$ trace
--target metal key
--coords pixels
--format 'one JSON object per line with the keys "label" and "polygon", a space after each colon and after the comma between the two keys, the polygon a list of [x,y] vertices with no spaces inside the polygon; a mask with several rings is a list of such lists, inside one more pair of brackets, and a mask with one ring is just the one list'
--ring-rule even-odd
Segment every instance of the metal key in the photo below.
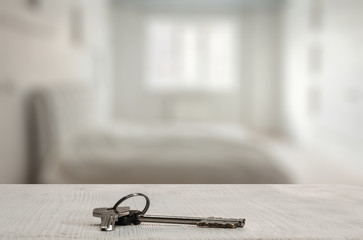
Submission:
{"label": "metal key", "polygon": [[120,217],[131,214],[129,212],[130,208],[128,207],[118,207],[117,210],[112,209],[108,208],[95,208],[93,211],[93,216],[101,218],[101,230],[106,231],[110,231],[114,230],[114,226],[116,221],[118,221],[119,217]]}
{"label": "metal key", "polygon": [[173,216],[151,215],[140,215],[138,219],[141,222],[165,223],[176,224],[186,224],[197,225],[198,227],[221,228],[241,228],[243,227],[245,223],[245,219],[227,218],[221,218],[209,217],[205,218],[201,217],[195,217]]}
{"label": "metal key", "polygon": [[[150,203],[149,198],[145,195],[141,193],[134,193],[126,196],[122,198],[115,204],[113,208],[96,208],[93,212],[93,216],[101,218],[101,230],[110,231],[114,229],[114,225],[137,225],[143,222],[161,223],[176,224],[188,224],[195,225],[199,227],[220,228],[240,228],[244,227],[245,223],[245,218],[233,218],[197,217],[172,216],[154,215],[145,215],[149,207]],[[136,210],[132,210],[128,207],[118,207],[122,202],[130,198],[136,196],[140,196],[144,197],[146,201],[146,205],[142,211]]]}
{"label": "metal key", "polygon": [[195,225],[199,227],[218,228],[242,228],[245,223],[245,219],[230,218],[200,217],[171,216],[157,215],[141,215],[141,212],[136,210],[130,210],[128,215],[125,215],[121,217],[116,221],[116,225],[128,225],[132,224],[137,225],[143,222],[159,223],[178,224],[186,224]]}

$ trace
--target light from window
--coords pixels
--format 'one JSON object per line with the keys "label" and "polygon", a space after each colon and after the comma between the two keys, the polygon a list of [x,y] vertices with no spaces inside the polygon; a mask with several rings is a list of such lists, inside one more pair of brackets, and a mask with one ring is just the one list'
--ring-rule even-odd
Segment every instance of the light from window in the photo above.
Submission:
{"label": "light from window", "polygon": [[235,86],[236,82],[236,61],[235,57],[236,51],[235,43],[236,39],[236,25],[234,21],[230,19],[202,19],[190,21],[186,20],[165,18],[152,18],[147,22],[146,35],[146,74],[145,78],[148,89],[155,91],[210,91],[215,92],[232,90]]}

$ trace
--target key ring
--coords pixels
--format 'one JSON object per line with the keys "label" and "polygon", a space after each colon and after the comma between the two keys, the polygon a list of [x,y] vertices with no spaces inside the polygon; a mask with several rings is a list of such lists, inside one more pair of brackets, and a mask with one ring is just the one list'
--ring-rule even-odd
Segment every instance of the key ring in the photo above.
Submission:
{"label": "key ring", "polygon": [[140,196],[144,197],[146,201],[146,204],[143,210],[140,215],[144,215],[147,211],[150,205],[150,201],[148,197],[145,195],[141,193],[134,193],[130,194],[122,198],[118,201],[116,203],[113,207],[112,209],[116,211],[117,211],[117,207],[123,202],[128,199],[133,197]]}

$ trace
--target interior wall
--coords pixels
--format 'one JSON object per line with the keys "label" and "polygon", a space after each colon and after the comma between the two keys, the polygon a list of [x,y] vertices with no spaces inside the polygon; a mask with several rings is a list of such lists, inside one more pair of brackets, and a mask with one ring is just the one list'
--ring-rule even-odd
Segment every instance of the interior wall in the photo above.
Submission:
{"label": "interior wall", "polygon": [[243,40],[242,45],[244,52],[242,53],[243,59],[242,68],[244,73],[241,78],[244,98],[244,108],[242,113],[244,116],[242,124],[249,126],[258,131],[276,134],[280,134],[281,126],[281,105],[280,92],[282,88],[282,84],[279,72],[280,60],[281,56],[280,49],[281,42],[280,30],[281,20],[279,4],[272,8],[265,8],[242,12],[243,30],[242,36]]}
{"label": "interior wall", "polygon": [[110,51],[108,1],[98,0],[48,0],[44,1],[2,0],[0,4],[0,128],[0,183],[25,183],[27,175],[24,104],[24,99],[28,92],[35,88],[45,86],[55,87],[59,85],[74,84],[86,84],[94,86],[99,92],[98,96],[103,100],[103,104],[107,107],[106,98],[108,85],[112,76]]}
{"label": "interior wall", "polygon": [[[115,65],[115,114],[118,119],[126,121],[155,122],[195,122],[234,123],[269,131],[278,129],[279,104],[278,95],[277,57],[278,45],[278,8],[259,7],[250,9],[241,9],[230,11],[208,11],[208,5],[205,12],[198,10],[195,14],[223,15],[233,16],[238,19],[239,27],[238,51],[237,55],[239,68],[238,88],[231,93],[212,94],[204,93],[153,94],[147,91],[144,86],[144,37],[143,33],[145,19],[148,14],[158,12],[156,6],[152,9],[118,1],[113,6],[113,27],[115,47],[114,61]],[[183,14],[183,10],[176,13]]]}
{"label": "interior wall", "polygon": [[361,26],[363,19],[362,13],[363,5],[361,1],[352,0],[344,1],[327,0],[313,1],[296,1],[292,0],[286,2],[284,20],[284,66],[283,70],[285,82],[284,97],[284,111],[286,131],[292,138],[304,145],[314,149],[318,149],[332,160],[338,162],[346,167],[358,170],[362,165],[363,128],[361,123],[363,118],[363,85],[361,80],[362,76],[363,62],[361,58],[363,33]]}

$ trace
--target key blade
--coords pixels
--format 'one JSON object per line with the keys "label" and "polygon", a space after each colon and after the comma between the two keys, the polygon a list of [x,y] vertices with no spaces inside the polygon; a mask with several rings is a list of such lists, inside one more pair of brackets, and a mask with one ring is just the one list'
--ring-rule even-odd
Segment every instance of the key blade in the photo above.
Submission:
{"label": "key blade", "polygon": [[245,219],[227,219],[215,218],[211,217],[203,220],[197,223],[197,227],[218,228],[243,228],[245,224]]}
{"label": "key blade", "polygon": [[207,217],[209,218],[201,217],[194,217],[174,216],[152,215],[140,215],[138,219],[141,222],[163,223],[172,224],[187,224],[196,225],[200,227],[219,228],[241,228],[243,227],[245,223],[245,219],[229,218],[223,218]]}

